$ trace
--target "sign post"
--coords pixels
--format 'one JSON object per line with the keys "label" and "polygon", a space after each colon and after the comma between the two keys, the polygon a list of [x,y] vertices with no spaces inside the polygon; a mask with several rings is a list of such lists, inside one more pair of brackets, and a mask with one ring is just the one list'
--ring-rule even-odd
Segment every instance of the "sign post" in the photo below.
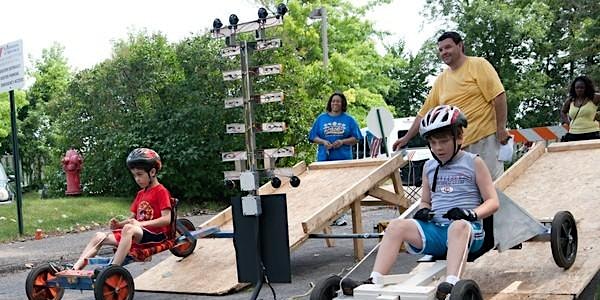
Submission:
{"label": "sign post", "polygon": [[376,107],[371,109],[367,116],[367,126],[370,132],[376,137],[382,139],[384,146],[385,144],[386,155],[390,158],[390,151],[387,145],[387,138],[393,129],[394,125],[394,122],[392,114],[386,108],[382,107]]}
{"label": "sign post", "polygon": [[20,236],[24,234],[22,211],[22,193],[21,186],[20,163],[19,149],[17,132],[16,113],[16,107],[15,103],[14,90],[22,88],[24,84],[24,72],[22,39],[4,45],[0,45],[0,92],[9,91],[9,96],[11,115],[12,138],[13,150],[13,161],[15,176],[18,227]]}

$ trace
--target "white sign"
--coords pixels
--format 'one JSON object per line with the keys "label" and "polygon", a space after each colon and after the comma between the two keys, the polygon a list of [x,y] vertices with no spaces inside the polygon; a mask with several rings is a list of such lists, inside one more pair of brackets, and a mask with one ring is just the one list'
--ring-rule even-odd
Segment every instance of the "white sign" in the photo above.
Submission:
{"label": "white sign", "polygon": [[22,88],[24,85],[24,70],[23,49],[22,40],[18,40],[4,45],[0,45],[0,92],[8,91]]}
{"label": "white sign", "polygon": [[390,133],[394,126],[394,122],[392,114],[384,107],[377,107],[371,109],[367,117],[367,126],[369,130],[372,134],[378,138],[387,137]]}

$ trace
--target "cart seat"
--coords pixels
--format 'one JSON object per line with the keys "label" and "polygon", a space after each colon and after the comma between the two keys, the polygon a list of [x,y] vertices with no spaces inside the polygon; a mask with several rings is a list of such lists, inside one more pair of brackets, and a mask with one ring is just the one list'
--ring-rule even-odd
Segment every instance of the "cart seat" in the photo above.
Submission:
{"label": "cart seat", "polygon": [[171,210],[171,216],[170,229],[167,235],[167,240],[161,242],[153,243],[149,243],[142,245],[137,244],[133,244],[129,252],[129,255],[133,261],[143,262],[144,261],[148,261],[153,255],[172,248],[176,245],[176,227],[178,198],[170,198]]}

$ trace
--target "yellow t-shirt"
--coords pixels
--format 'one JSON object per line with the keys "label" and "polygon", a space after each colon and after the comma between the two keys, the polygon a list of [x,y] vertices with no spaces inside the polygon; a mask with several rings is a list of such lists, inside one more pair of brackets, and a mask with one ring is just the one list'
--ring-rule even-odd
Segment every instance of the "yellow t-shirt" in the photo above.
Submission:
{"label": "yellow t-shirt", "polygon": [[580,134],[593,132],[600,131],[599,124],[595,121],[595,117],[598,106],[593,103],[593,101],[588,101],[580,107],[575,107],[573,100],[570,105],[569,114],[571,120],[569,128],[569,132],[575,134]]}
{"label": "yellow t-shirt", "polygon": [[468,121],[468,125],[464,132],[464,138],[463,147],[472,144],[485,137],[495,133],[497,128],[496,121],[496,115],[493,99],[505,91],[497,73],[491,64],[483,58],[477,57],[468,57],[463,65],[456,70],[446,69],[438,76],[426,100],[418,114],[421,118],[431,109],[436,106],[445,104],[456,106],[464,113]]}

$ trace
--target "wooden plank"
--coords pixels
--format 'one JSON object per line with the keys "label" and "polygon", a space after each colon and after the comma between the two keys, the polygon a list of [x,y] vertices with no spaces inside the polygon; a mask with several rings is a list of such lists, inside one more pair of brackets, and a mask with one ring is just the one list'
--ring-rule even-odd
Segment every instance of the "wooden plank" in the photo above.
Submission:
{"label": "wooden plank", "polygon": [[495,295],[493,299],[564,299],[563,296],[570,295],[568,299],[572,299],[579,295],[600,269],[600,230],[600,219],[596,216],[600,208],[600,201],[592,201],[600,196],[600,168],[600,147],[586,150],[547,152],[542,155],[507,186],[504,192],[537,219],[552,217],[559,211],[567,210],[573,214],[577,222],[578,238],[578,250],[576,262],[569,270],[564,270],[555,265],[549,243],[523,243],[523,250],[509,250],[501,253],[490,251],[473,263],[467,265],[463,277],[475,280],[480,286],[484,294]]}
{"label": "wooden plank", "polygon": [[548,148],[548,152],[570,151],[581,150],[593,149],[600,148],[600,140],[587,140],[570,142],[552,143]]}
{"label": "wooden plank", "polygon": [[[352,221],[353,229],[353,233],[363,233],[362,214],[360,202],[361,199],[356,199],[351,205]],[[364,258],[364,239],[353,239],[354,251],[354,255],[355,259],[359,261]]]}
{"label": "wooden plank", "polygon": [[534,145],[524,156],[515,163],[498,178],[494,181],[496,188],[502,191],[504,190],[529,167],[534,164],[537,159],[545,153],[545,142],[539,142]]}
{"label": "wooden plank", "polygon": [[213,226],[220,226],[227,223],[232,220],[232,216],[231,207],[229,207],[224,210],[218,214],[214,216],[199,226],[196,227],[203,228]]}
{"label": "wooden plank", "polygon": [[369,195],[380,199],[387,204],[391,204],[397,206],[405,207],[411,206],[409,202],[404,196],[404,192],[400,195],[391,192],[387,190],[380,187],[375,187],[370,189],[367,193]]}
{"label": "wooden plank", "polygon": [[[272,187],[272,186],[269,181],[268,183],[267,183],[260,187],[258,191],[259,195],[271,194],[276,193],[277,189]],[[292,171],[295,176],[298,176],[306,171],[306,164],[303,160],[292,167]],[[286,177],[282,177],[280,178],[281,182],[281,186],[288,185],[289,183],[290,178]]]}
{"label": "wooden plank", "polygon": [[482,295],[484,299],[495,300],[571,300],[575,299],[575,295],[561,295],[539,294],[499,294],[495,295],[491,294],[484,294]]}
{"label": "wooden plank", "polygon": [[394,189],[395,193],[404,197],[404,191],[402,181],[400,175],[400,171],[399,169],[395,171],[394,171],[390,177],[392,181]]}
{"label": "wooden plank", "polygon": [[384,164],[388,159],[376,158],[370,158],[368,159],[352,160],[330,161],[317,162],[311,163],[308,167],[308,169],[313,170],[331,169],[348,168],[360,167],[369,166],[378,166]]}
{"label": "wooden plank", "polygon": [[[398,155],[387,160],[384,164],[367,174],[359,180],[355,181],[351,186],[344,190],[326,204],[320,209],[302,222],[304,233],[310,233],[316,230],[326,221],[344,210],[353,202],[358,198],[363,196],[377,183],[382,179],[389,176],[401,166],[406,163],[401,156]],[[311,170],[310,165],[308,170]]]}
{"label": "wooden plank", "polygon": [[[308,235],[304,232],[303,221],[309,219],[317,213],[325,210],[325,213],[319,214],[323,219],[315,220],[315,230],[320,230],[352,203],[363,198],[368,190],[388,176],[403,163],[402,157],[382,162],[366,164],[359,161],[344,162],[342,168],[307,169],[305,164],[298,164],[294,172],[301,180],[300,186],[296,188],[291,187],[287,178],[282,178],[282,186],[276,190],[268,182],[259,189],[260,195],[277,193],[286,194],[288,214],[288,232],[291,251],[295,249],[308,239]],[[234,247],[231,239],[199,239],[195,253],[184,259],[169,257],[135,279],[136,288],[145,291],[156,291],[176,293],[204,294],[219,295],[232,292],[246,285],[237,283],[237,276]],[[219,226],[223,230],[233,230],[230,208],[201,225]],[[352,167],[352,162],[356,162],[356,166]],[[359,206],[354,209],[359,212]]]}
{"label": "wooden plank", "polygon": [[[326,238],[325,241],[327,247],[334,247],[335,245],[335,241],[334,239]],[[325,226],[323,229],[323,233],[326,234],[331,234],[332,232],[331,226]]]}

